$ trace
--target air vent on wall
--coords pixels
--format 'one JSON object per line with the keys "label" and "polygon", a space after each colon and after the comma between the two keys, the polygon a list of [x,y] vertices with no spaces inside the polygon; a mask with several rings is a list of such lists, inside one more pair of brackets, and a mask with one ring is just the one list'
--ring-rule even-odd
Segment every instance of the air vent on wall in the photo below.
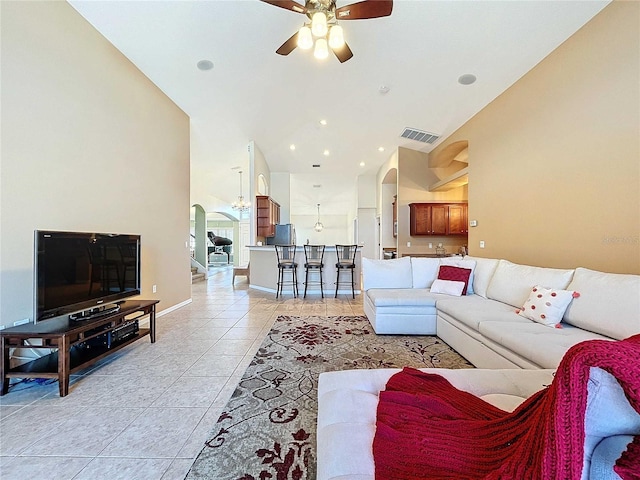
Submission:
{"label": "air vent on wall", "polygon": [[436,134],[430,133],[412,128],[407,128],[402,132],[401,137],[406,138],[420,142],[425,143],[432,144],[441,137]]}

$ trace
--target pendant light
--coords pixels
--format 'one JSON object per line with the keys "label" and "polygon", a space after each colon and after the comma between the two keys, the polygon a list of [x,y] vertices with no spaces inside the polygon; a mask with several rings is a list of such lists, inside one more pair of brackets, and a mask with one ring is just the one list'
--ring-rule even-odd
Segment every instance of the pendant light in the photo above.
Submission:
{"label": "pendant light", "polygon": [[242,171],[239,171],[240,179],[240,193],[238,196],[238,200],[232,204],[232,209],[240,212],[241,213],[249,210],[251,206],[250,201],[245,201],[242,192]]}
{"label": "pendant light", "polygon": [[304,25],[299,31],[297,43],[298,47],[302,49],[309,49],[313,47],[314,43],[311,30],[308,26]]}
{"label": "pendant light", "polygon": [[320,215],[319,210],[320,204],[317,204],[317,210],[318,214],[317,221],[313,227],[316,232],[320,232],[322,231],[324,227],[322,223],[320,221]]}

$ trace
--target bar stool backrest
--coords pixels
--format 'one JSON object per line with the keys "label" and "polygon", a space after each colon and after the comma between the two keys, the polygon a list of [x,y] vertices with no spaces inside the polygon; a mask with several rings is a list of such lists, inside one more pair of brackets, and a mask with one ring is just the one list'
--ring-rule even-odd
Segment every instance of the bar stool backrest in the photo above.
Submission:
{"label": "bar stool backrest", "polygon": [[276,254],[277,254],[278,265],[282,265],[293,264],[295,259],[295,255],[296,245],[275,245]]}
{"label": "bar stool backrest", "polygon": [[339,266],[344,266],[355,265],[355,260],[357,248],[357,245],[336,245],[336,253]]}
{"label": "bar stool backrest", "polygon": [[313,245],[305,244],[304,248],[306,263],[309,265],[322,265],[325,247],[325,245]]}

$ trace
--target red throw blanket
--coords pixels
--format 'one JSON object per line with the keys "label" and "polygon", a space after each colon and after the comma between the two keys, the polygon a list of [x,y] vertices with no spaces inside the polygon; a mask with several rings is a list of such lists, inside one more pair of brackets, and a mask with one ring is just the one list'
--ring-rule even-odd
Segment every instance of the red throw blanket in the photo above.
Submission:
{"label": "red throw blanket", "polygon": [[[590,367],[599,367],[616,377],[632,407],[640,413],[640,334],[622,341],[594,340],[580,343],[569,350],[561,362],[551,386],[536,393],[511,413],[499,409],[471,394],[457,389],[441,376],[407,368],[390,378],[385,391],[381,392],[377,413],[377,428],[373,444],[376,480],[455,479],[579,479],[583,468],[585,432],[584,423]],[[640,436],[636,436],[616,465],[615,470],[623,479],[640,479]]]}

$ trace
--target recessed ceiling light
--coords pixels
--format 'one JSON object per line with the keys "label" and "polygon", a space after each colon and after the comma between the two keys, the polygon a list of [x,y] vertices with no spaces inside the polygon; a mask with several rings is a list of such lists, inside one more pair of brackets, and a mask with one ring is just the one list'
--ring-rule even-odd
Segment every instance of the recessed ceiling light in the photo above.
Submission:
{"label": "recessed ceiling light", "polygon": [[381,85],[379,88],[379,93],[383,95],[388,93],[390,90],[389,86],[385,85]]}
{"label": "recessed ceiling light", "polygon": [[213,69],[214,65],[210,60],[202,60],[197,63],[197,68],[202,71],[205,71]]}
{"label": "recessed ceiling light", "polygon": [[295,144],[292,144],[289,146],[290,150],[294,151],[296,148]]}
{"label": "recessed ceiling light", "polygon": [[363,161],[359,163],[360,167],[364,167],[365,166],[365,162]]}
{"label": "recessed ceiling light", "polygon": [[322,125],[325,126],[327,125],[327,121],[324,119],[322,119],[318,122]]}
{"label": "recessed ceiling light", "polygon": [[385,148],[384,150],[384,147],[380,146],[379,148],[378,146],[378,151],[380,152],[384,152]]}
{"label": "recessed ceiling light", "polygon": [[476,80],[477,79],[475,75],[471,74],[464,74],[458,78],[458,82],[462,85],[469,85],[473,84]]}
{"label": "recessed ceiling light", "polygon": [[330,154],[329,150],[327,149],[325,149],[323,153],[325,157],[326,156],[329,156]]}

